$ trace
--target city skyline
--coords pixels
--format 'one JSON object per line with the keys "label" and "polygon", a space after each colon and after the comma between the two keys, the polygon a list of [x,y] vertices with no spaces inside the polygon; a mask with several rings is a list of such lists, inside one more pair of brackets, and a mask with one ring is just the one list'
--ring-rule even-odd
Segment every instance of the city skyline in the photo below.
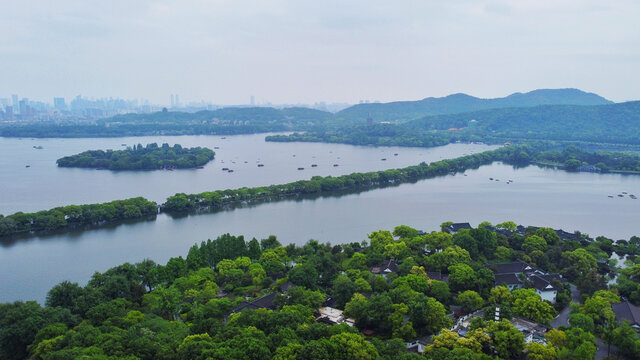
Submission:
{"label": "city skyline", "polygon": [[640,99],[640,75],[636,70],[640,60],[640,37],[635,20],[640,12],[640,3],[627,0],[616,0],[605,3],[594,0],[541,1],[491,0],[486,1],[416,2],[363,1],[326,3],[291,1],[256,2],[140,1],[133,3],[121,0],[105,3],[36,0],[29,2],[7,2],[0,16],[0,55],[3,71],[0,94],[29,94],[31,98],[50,101],[53,96],[71,98],[79,93],[96,99],[114,94],[126,98],[146,97],[153,103],[168,103],[170,93],[178,93],[183,100],[202,100],[220,104],[246,104],[253,94],[256,102],[287,103],[358,103],[362,98],[384,102],[439,97],[460,92],[483,98],[499,97],[540,88],[575,88],[596,93],[617,102]]}

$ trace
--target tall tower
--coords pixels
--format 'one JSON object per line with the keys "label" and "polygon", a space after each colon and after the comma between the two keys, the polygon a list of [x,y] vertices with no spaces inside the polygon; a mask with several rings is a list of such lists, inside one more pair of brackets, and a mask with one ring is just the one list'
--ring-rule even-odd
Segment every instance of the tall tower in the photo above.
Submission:
{"label": "tall tower", "polygon": [[14,110],[14,111],[18,110],[19,103],[18,96],[17,94],[12,94],[12,106]]}

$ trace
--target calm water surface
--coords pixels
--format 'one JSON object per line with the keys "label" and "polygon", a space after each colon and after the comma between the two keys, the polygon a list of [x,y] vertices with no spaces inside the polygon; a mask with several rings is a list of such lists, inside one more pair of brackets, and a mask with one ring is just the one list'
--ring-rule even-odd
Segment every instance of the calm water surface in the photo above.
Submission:
{"label": "calm water surface", "polygon": [[[84,284],[95,270],[102,271],[127,261],[134,263],[148,257],[163,264],[172,256],[185,255],[190,245],[227,232],[260,238],[275,234],[282,243],[303,244],[311,238],[335,244],[363,240],[369,232],[404,224],[428,231],[436,230],[443,221],[468,221],[475,225],[485,220],[495,223],[510,220],[527,225],[549,226],[569,231],[580,230],[593,236],[602,235],[617,239],[640,233],[640,201],[614,196],[624,191],[640,195],[640,177],[609,174],[569,173],[548,168],[530,167],[518,169],[498,163],[457,175],[425,180],[415,183],[344,196],[264,204],[217,213],[197,215],[174,219],[163,213],[156,221],[122,225],[113,228],[33,238],[0,248],[0,302],[20,299],[36,299],[42,302],[48,289],[65,279]],[[283,177],[300,178],[296,170],[289,170],[292,152],[299,156],[312,148],[307,163],[312,159],[320,165],[323,159],[311,154],[326,154],[328,163],[335,161],[331,156],[339,149],[342,159],[353,159],[352,165],[370,163],[372,168],[395,167],[400,158],[415,151],[415,160],[399,166],[416,163],[429,156],[440,157],[455,153],[467,153],[473,150],[466,145],[456,145],[428,150],[416,149],[364,148],[323,144],[266,144],[270,145],[296,145],[281,152]],[[253,182],[265,181],[238,176],[238,181]],[[222,180],[216,170],[210,174],[218,181]],[[161,172],[160,176],[174,176],[175,172]],[[380,166],[382,154],[389,160]],[[147,181],[162,181],[149,178],[151,173],[146,173]],[[291,180],[278,181],[275,174],[272,182],[279,183]],[[190,191],[187,184],[182,184],[184,191]],[[237,138],[254,139],[258,137],[247,136]],[[394,152],[401,154],[391,161]],[[490,176],[501,181],[489,181]]]}
{"label": "calm water surface", "polygon": [[[388,147],[383,148],[315,143],[276,143],[264,141],[265,134],[221,137],[217,136],[201,136],[71,139],[26,139],[0,138],[0,189],[0,214],[37,211],[63,205],[93,203],[139,196],[161,203],[169,196],[179,192],[194,193],[212,190],[280,184],[308,178],[315,175],[339,175],[415,165],[423,161],[428,162],[496,148],[484,145],[458,144],[429,149]],[[185,147],[202,146],[214,149],[217,157],[202,169],[167,171],[116,171],[70,168],[57,168],[56,159],[88,150],[124,149],[123,144],[130,146],[140,143],[145,145],[152,142],[173,144],[178,143]],[[222,171],[225,167],[233,169],[233,173]],[[257,167],[258,160],[265,167]],[[42,151],[33,147],[42,146]]]}

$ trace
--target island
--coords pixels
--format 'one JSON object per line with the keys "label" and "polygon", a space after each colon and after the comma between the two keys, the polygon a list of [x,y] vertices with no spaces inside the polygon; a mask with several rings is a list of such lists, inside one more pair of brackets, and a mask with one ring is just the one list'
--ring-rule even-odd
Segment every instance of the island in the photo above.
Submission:
{"label": "island", "polygon": [[176,144],[172,147],[165,143],[160,146],[155,143],[151,143],[144,147],[140,144],[121,150],[92,150],[83,152],[79,154],[64,157],[57,160],[58,167],[69,167],[103,169],[114,170],[152,170],[163,169],[170,170],[179,169],[200,168],[210,161],[214,159],[215,153],[210,149],[202,147],[184,148],[180,145]]}

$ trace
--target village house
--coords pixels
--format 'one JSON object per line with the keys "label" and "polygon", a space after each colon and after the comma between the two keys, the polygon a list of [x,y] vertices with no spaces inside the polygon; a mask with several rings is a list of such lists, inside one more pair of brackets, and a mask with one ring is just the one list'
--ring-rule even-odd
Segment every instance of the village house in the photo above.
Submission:
{"label": "village house", "polygon": [[506,286],[512,291],[523,287],[527,281],[529,282],[537,294],[544,300],[555,303],[558,289],[553,284],[554,280],[564,281],[560,275],[547,273],[541,270],[534,268],[525,262],[519,260],[514,262],[498,264],[486,264],[484,265],[495,273],[495,286]]}

